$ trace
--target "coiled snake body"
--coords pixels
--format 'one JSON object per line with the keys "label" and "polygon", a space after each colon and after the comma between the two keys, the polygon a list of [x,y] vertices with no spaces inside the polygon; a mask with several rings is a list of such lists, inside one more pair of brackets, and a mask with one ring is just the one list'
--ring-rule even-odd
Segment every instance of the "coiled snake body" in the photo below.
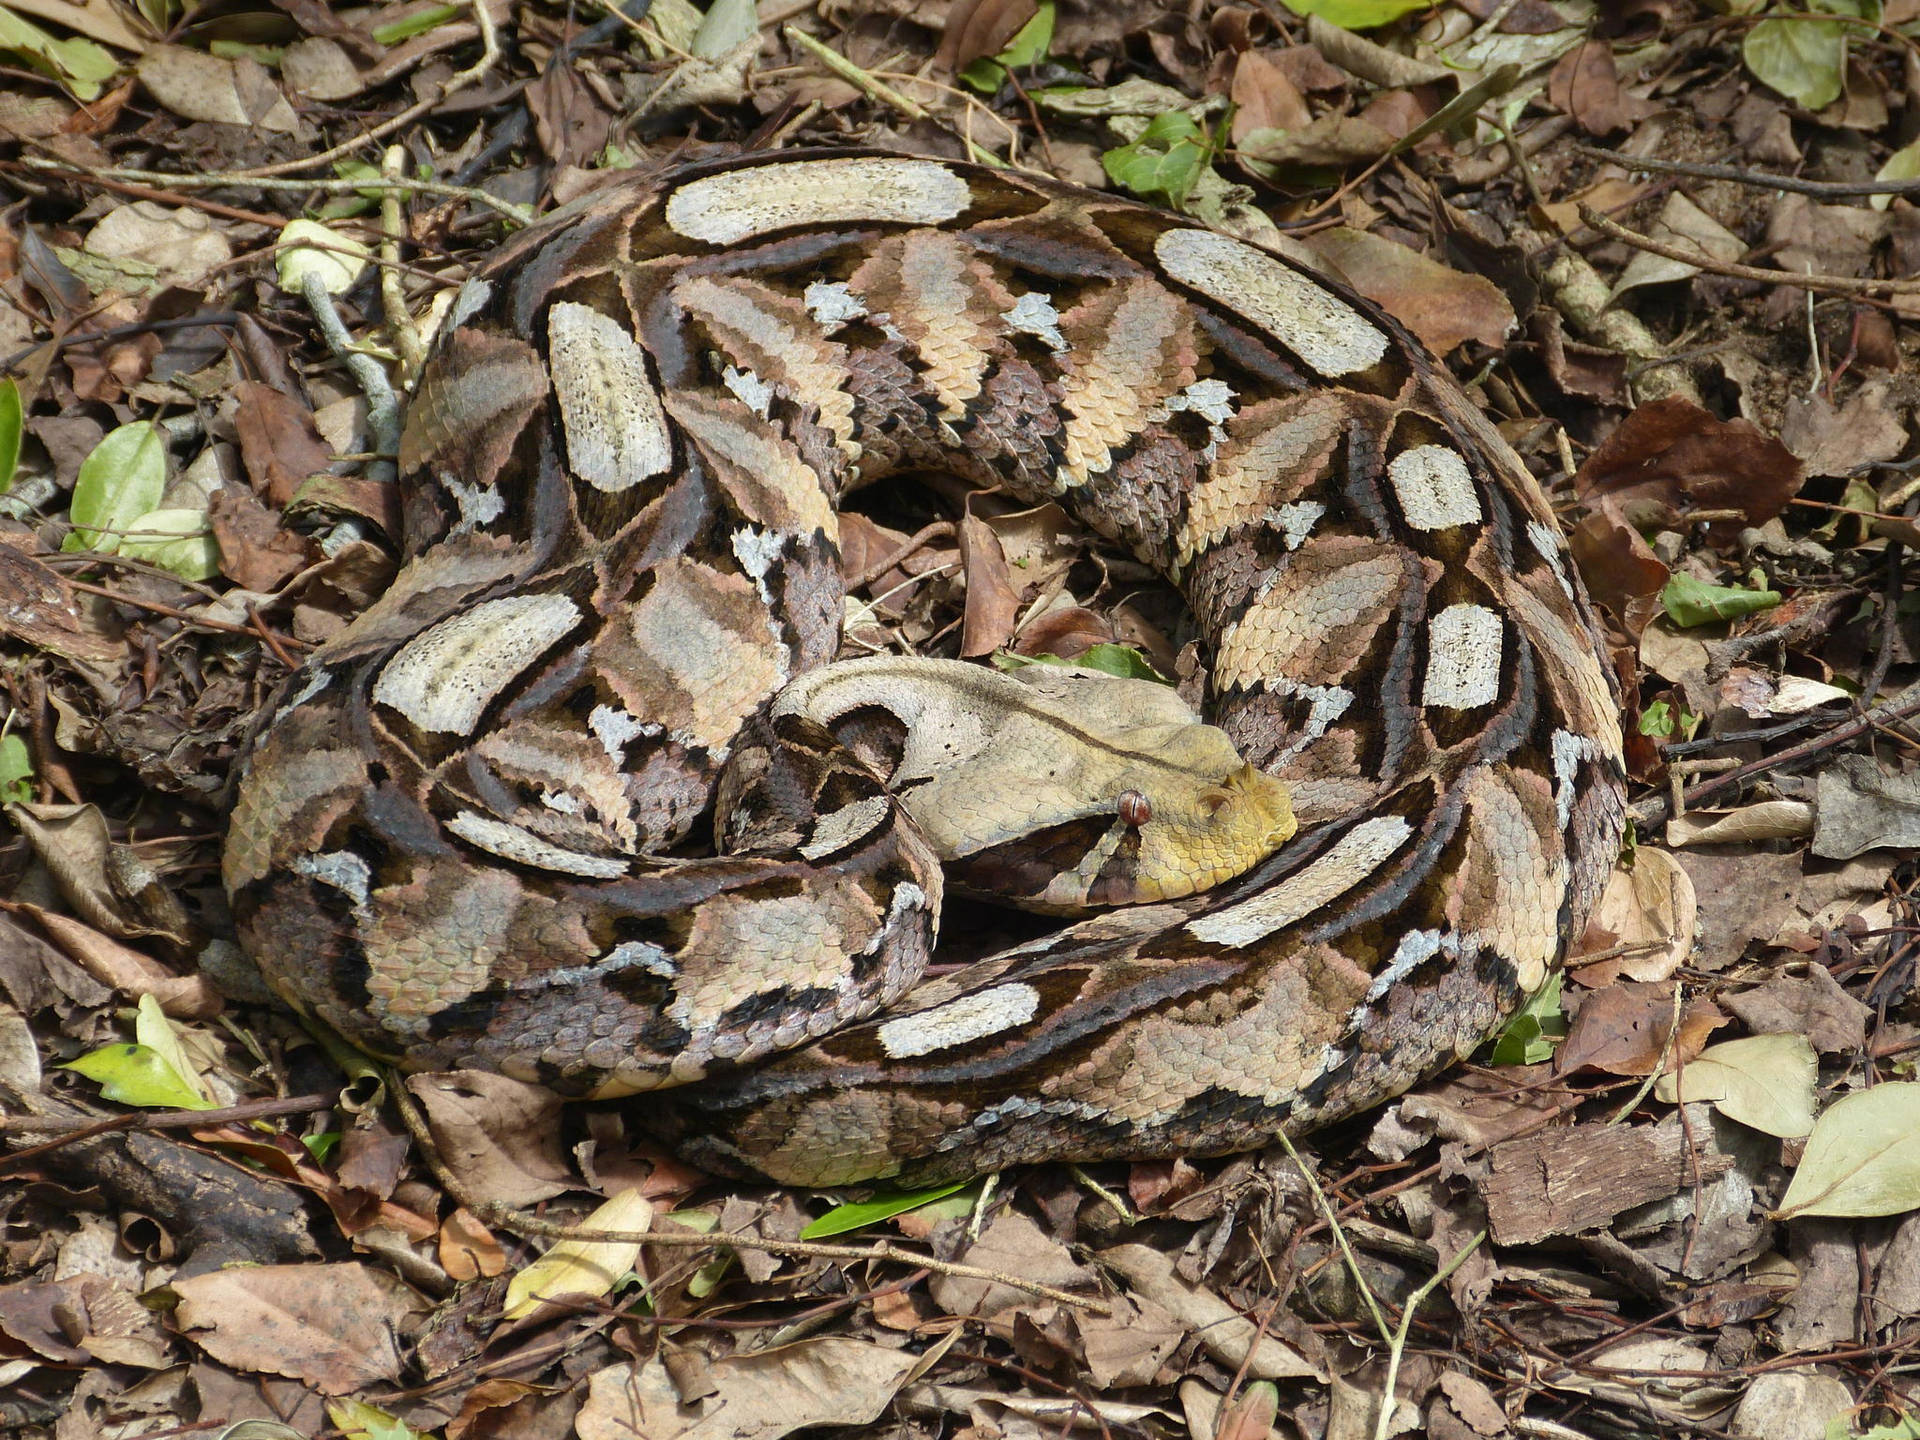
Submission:
{"label": "coiled snake body", "polygon": [[[406,561],[391,589],[294,677],[248,760],[224,861],[241,937],[279,993],[368,1049],[421,1068],[490,1067],[577,1094],[658,1088],[646,1109],[692,1159],[797,1183],[938,1179],[1029,1160],[1222,1153],[1373,1105],[1472,1048],[1546,977],[1593,904],[1618,844],[1624,810],[1618,710],[1592,616],[1545,498],[1511,450],[1418,343],[1369,303],[1280,257],[1140,204],[934,159],[830,154],[750,160],[607,190],[513,242],[459,293],[410,409],[401,455]],[[835,502],[853,484],[929,466],[1063,507],[1179,584],[1205,643],[1213,723],[1290,791],[1299,833],[1267,861],[1210,893],[1107,912],[966,969],[923,981],[942,880],[924,842],[871,777],[819,728],[767,721],[771,698],[836,653],[842,604]],[[673,860],[731,755],[746,796],[733,854]]]}

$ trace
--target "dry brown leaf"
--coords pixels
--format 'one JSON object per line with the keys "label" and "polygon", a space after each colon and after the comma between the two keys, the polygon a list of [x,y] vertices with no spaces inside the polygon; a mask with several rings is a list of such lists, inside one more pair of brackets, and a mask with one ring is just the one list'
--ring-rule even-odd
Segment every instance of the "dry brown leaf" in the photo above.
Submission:
{"label": "dry brown leaf", "polygon": [[442,1158],[475,1197],[510,1206],[525,1206],[561,1193],[574,1182],[560,1151],[560,1100],[549,1089],[481,1071],[455,1071],[411,1076],[405,1083],[427,1113],[428,1123]]}
{"label": "dry brown leaf", "polygon": [[244,589],[269,594],[309,562],[310,541],[281,524],[280,516],[242,489],[230,486],[216,490],[209,500],[208,518],[219,548],[222,573]]}
{"label": "dry brown leaf", "polygon": [[1322,1366],[1270,1333],[1264,1334],[1211,1290],[1191,1284],[1176,1274],[1174,1257],[1145,1245],[1127,1244],[1100,1251],[1099,1260],[1122,1276],[1137,1295],[1156,1303],[1178,1323],[1197,1334],[1204,1349],[1222,1364],[1258,1380],[1311,1376],[1325,1382],[1328,1374]]}
{"label": "dry brown leaf", "polygon": [[[1592,990],[1609,985],[1621,975],[1643,982],[1668,980],[1693,947],[1698,907],[1692,880],[1668,852],[1643,845],[1635,849],[1631,869],[1620,865],[1612,872],[1584,937],[1568,962],[1578,983]],[[1583,965],[1580,957],[1619,946],[1629,953]]]}
{"label": "dry brown leaf", "polygon": [[935,56],[935,66],[949,73],[958,72],[977,59],[994,56],[1004,49],[1014,36],[1039,10],[1038,0],[960,0],[948,10],[941,44]]}
{"label": "dry brown leaf", "polygon": [[1466,274],[1419,254],[1403,245],[1342,226],[1312,236],[1311,247],[1344,275],[1360,293],[1375,301],[1419,336],[1435,354],[1444,355],[1468,340],[1496,349],[1504,343],[1516,320],[1507,296],[1483,276]]}
{"label": "dry brown leaf", "polygon": [[1589,36],[1573,47],[1554,66],[1548,77],[1548,102],[1573,118],[1587,134],[1600,138],[1623,130],[1651,112],[1654,107],[1644,99],[1625,93],[1620,84],[1611,47],[1605,40]]}
{"label": "dry brown leaf", "polygon": [[709,1367],[714,1394],[685,1404],[661,1359],[609,1366],[596,1372],[589,1382],[588,1399],[574,1421],[580,1440],[772,1440],[812,1425],[863,1426],[877,1420],[919,1362],[914,1354],[850,1338],[822,1337],[770,1350],[721,1358]]}
{"label": "dry brown leaf", "polygon": [[1675,848],[1721,844],[1752,844],[1757,841],[1801,838],[1815,833],[1815,806],[1799,800],[1772,800],[1722,812],[1695,811],[1669,820],[1666,829],[1666,843]]}
{"label": "dry brown leaf", "polygon": [[1019,592],[1012,580],[1010,568],[997,536],[986,522],[969,512],[960,522],[959,534],[966,581],[966,594],[960,653],[964,659],[982,656],[1004,647],[1013,634],[1020,610]]}
{"label": "dry brown leaf", "polygon": [[1920,774],[1898,770],[1872,756],[1840,756],[1818,774],[1816,791],[1813,854],[1828,859],[1848,859],[1872,849],[1912,850],[1920,847]]}
{"label": "dry brown leaf", "polygon": [[243,381],[235,389],[236,408],[234,424],[250,484],[272,504],[284,509],[310,475],[325,471],[334,458],[331,450],[320,435],[310,410],[273,387],[257,381]]}
{"label": "dry brown leaf", "polygon": [[1658,558],[1637,529],[1626,521],[1613,497],[1604,496],[1570,533],[1569,546],[1590,593],[1615,616],[1629,637],[1641,637],[1649,622],[1661,613],[1659,594],[1671,575],[1669,567]]}
{"label": "dry brown leaf", "polygon": [[142,55],[135,68],[142,83],[161,106],[182,118],[249,128],[271,134],[297,135],[303,127],[268,70],[250,58],[224,59],[183,46],[155,44]]}
{"label": "dry brown leaf", "polygon": [[1250,133],[1258,129],[1297,130],[1311,123],[1313,117],[1307,103],[1283,67],[1269,51],[1247,50],[1237,57],[1229,95],[1235,107],[1231,122],[1231,139],[1237,145]]}
{"label": "dry brown leaf", "polygon": [[1742,527],[1758,525],[1778,514],[1799,490],[1804,478],[1798,462],[1783,444],[1743,420],[1722,421],[1684,399],[1666,398],[1640,407],[1625,418],[1615,433],[1593,451],[1575,476],[1576,490],[1583,500],[1612,495],[1630,520],[1641,503],[1680,516],[1691,508],[1741,510],[1741,521],[1713,521],[1707,535],[1715,544],[1732,544]]}
{"label": "dry brown leaf", "polygon": [[1563,1076],[1588,1068],[1618,1075],[1643,1076],[1654,1073],[1665,1059],[1691,1060],[1704,1046],[1713,1029],[1728,1023],[1728,1018],[1707,1001],[1688,1002],[1682,1011],[1680,1033],[1670,1055],[1666,1046],[1673,1013],[1671,984],[1622,982],[1594,992],[1581,999],[1565,1040],[1554,1057],[1555,1071]]}
{"label": "dry brown leaf", "polygon": [[397,1335],[430,1306],[417,1294],[386,1272],[355,1263],[233,1267],[173,1281],[170,1287],[180,1299],[171,1319],[188,1340],[230,1367],[292,1377],[330,1396],[397,1381],[402,1370]]}
{"label": "dry brown leaf", "polygon": [[504,1250],[490,1229],[463,1206],[458,1206],[444,1221],[439,1229],[438,1256],[441,1265],[454,1280],[467,1281],[504,1274],[507,1262]]}
{"label": "dry brown leaf", "polygon": [[[978,1239],[959,1256],[966,1264],[1061,1289],[1082,1289],[1094,1284],[1094,1274],[1074,1261],[1067,1248],[1023,1214],[1010,1209],[1001,1212]],[[929,1281],[929,1290],[937,1304],[949,1314],[991,1316],[1014,1307],[1036,1303],[1031,1293],[975,1278],[936,1275]]]}

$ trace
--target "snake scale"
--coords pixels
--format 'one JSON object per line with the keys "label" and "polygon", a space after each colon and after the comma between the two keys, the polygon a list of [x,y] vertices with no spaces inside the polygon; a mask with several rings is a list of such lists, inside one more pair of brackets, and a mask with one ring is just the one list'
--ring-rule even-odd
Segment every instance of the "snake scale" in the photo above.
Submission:
{"label": "snake scale", "polygon": [[[1617,700],[1593,615],[1544,495],[1509,447],[1423,347],[1370,302],[1274,253],[1143,205],[1008,172],[889,154],[819,152],[744,159],[602,190],[507,244],[457,294],[411,404],[401,450],[404,562],[390,589],[292,678],[247,756],[223,864],[240,937],[280,996],[368,1050],[418,1069],[491,1068],[575,1095],[649,1092],[645,1118],[697,1163],[789,1183],[928,1182],[1027,1161],[1224,1153],[1364,1110],[1471,1050],[1547,977],[1594,903],[1618,848],[1625,805]],[[1178,585],[1202,641],[1212,723],[1290,792],[1299,833],[1244,875],[1207,893],[1106,911],[970,966],[925,979],[942,886],[938,864],[870,771],[817,726],[768,722],[772,697],[837,654],[843,605],[836,501],[887,474],[929,467],[1065,510]],[[743,825],[733,854],[696,850],[729,756],[774,818]]]}

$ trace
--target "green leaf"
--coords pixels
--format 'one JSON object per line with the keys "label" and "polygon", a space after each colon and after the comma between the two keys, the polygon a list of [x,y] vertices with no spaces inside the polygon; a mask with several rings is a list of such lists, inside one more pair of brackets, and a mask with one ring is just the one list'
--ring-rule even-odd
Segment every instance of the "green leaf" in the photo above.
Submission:
{"label": "green leaf", "polygon": [[466,12],[467,7],[459,4],[445,4],[425,9],[383,26],[376,27],[370,32],[372,40],[383,46],[393,46],[445,24]]}
{"label": "green leaf", "polygon": [[1495,1039],[1490,1058],[1495,1066],[1537,1064],[1551,1058],[1555,1047],[1552,1042],[1567,1033],[1567,1025],[1561,1001],[1562,985],[1561,975],[1556,971],[1546,985],[1523,1005]]}
{"label": "green leaf", "polygon": [[80,465],[69,514],[75,528],[62,545],[64,551],[98,550],[113,554],[122,535],[134,522],[157,506],[166,486],[167,470],[165,436],[155,424],[136,421],[108,433]]}
{"label": "green leaf", "polygon": [[1666,737],[1672,735],[1676,727],[1672,706],[1664,700],[1654,702],[1643,709],[1638,724],[1638,730],[1641,735],[1651,737]]}
{"label": "green leaf", "polygon": [[151,1050],[162,1059],[198,1098],[211,1104],[211,1099],[193,1063],[186,1053],[179,1032],[164,1012],[157,998],[150,993],[141,995],[136,1004],[134,1036],[136,1043]]}
{"label": "green leaf", "polygon": [[1831,104],[1843,91],[1848,26],[1841,22],[1792,18],[1765,19],[1748,32],[1741,51],[1748,69],[1766,85],[1811,111]]}
{"label": "green leaf", "polygon": [[313,220],[297,219],[288,223],[280,232],[276,260],[277,281],[281,289],[295,295],[301,294],[308,274],[317,275],[324,290],[331,295],[342,294],[354,284],[370,262],[371,250],[358,240]]}
{"label": "green leaf", "polygon": [[1034,16],[1016,32],[1007,45],[997,56],[976,58],[960,71],[960,79],[980,92],[991,94],[998,90],[1010,69],[1036,65],[1046,57],[1054,32],[1056,20],[1056,0],[1043,0]]}
{"label": "green leaf", "polygon": [[33,766],[29,749],[22,735],[9,732],[0,735],[0,803],[28,803],[34,799]]}
{"label": "green leaf", "polygon": [[1188,113],[1176,112],[1154,116],[1136,141],[1103,153],[1102,166],[1115,184],[1145,198],[1163,198],[1177,208],[1183,203],[1202,173],[1210,167],[1216,154],[1214,137]]}
{"label": "green leaf", "polygon": [[1868,1217],[1897,1214],[1920,1207],[1920,1082],[1890,1082],[1846,1095],[1833,1103],[1819,1118],[1807,1140],[1802,1159],[1774,1218],[1797,1216]]}
{"label": "green leaf", "polygon": [[1675,573],[1661,590],[1660,599],[1667,615],[1675,624],[1683,628],[1732,619],[1767,609],[1780,604],[1783,597],[1779,592],[1712,585],[1682,573]]}
{"label": "green leaf", "polygon": [[11,377],[0,378],[0,494],[7,493],[16,472],[23,431],[23,406],[17,385]]}
{"label": "green leaf", "polygon": [[0,52],[10,52],[22,58],[27,64],[60,80],[77,99],[90,102],[101,94],[104,82],[116,74],[120,66],[106,49],[85,38],[57,38],[0,5]]}
{"label": "green leaf", "polygon": [[349,1440],[364,1436],[366,1440],[424,1440],[428,1433],[417,1430],[380,1408],[363,1401],[347,1399],[326,1401],[327,1416],[334,1427]]}
{"label": "green leaf", "polygon": [[[1878,181],[1909,181],[1920,179],[1920,140],[1915,140],[1891,154],[1873,177]],[[1876,210],[1886,210],[1894,197],[1888,194],[1879,194],[1869,197],[1868,204]]]}
{"label": "green leaf", "polygon": [[63,1066],[101,1084],[103,1098],[141,1108],[198,1110],[216,1108],[213,1102],[201,1096],[176,1070],[160,1052],[145,1044],[123,1043],[97,1049]]}
{"label": "green leaf", "polygon": [[1734,1040],[1711,1046],[1677,1072],[1663,1073],[1656,1082],[1654,1095],[1664,1103],[1707,1101],[1731,1120],[1782,1139],[1807,1136],[1813,1127],[1819,1060],[1810,1042],[1801,1034],[1777,1033]]}
{"label": "green leaf", "polygon": [[1317,15],[1329,22],[1344,29],[1353,30],[1376,28],[1413,12],[1431,8],[1436,0],[1283,0],[1288,9],[1301,16]]}
{"label": "green leaf", "polygon": [[1863,1440],[1920,1440],[1920,1416],[1910,1412],[1896,1412],[1896,1418],[1891,1423],[1868,1426],[1855,1434],[1850,1430],[1848,1413],[1841,1414],[1828,1422],[1826,1433],[1828,1440]]}
{"label": "green leaf", "polygon": [[807,1225],[800,1234],[800,1239],[810,1241],[847,1233],[880,1222],[956,1193],[973,1182],[961,1181],[924,1190],[882,1195],[866,1201],[838,1205]]}
{"label": "green leaf", "polygon": [[1028,656],[1004,651],[993,654],[992,662],[997,669],[1012,671],[1031,665],[1045,665],[1089,669],[1124,679],[1142,679],[1168,685],[1175,683],[1154,669],[1143,654],[1129,646],[1103,642],[1091,646],[1077,658],[1069,659],[1050,653]]}
{"label": "green leaf", "polygon": [[166,508],[150,510],[133,521],[116,552],[129,558],[142,559],[192,582],[211,580],[220,573],[220,553],[204,509]]}

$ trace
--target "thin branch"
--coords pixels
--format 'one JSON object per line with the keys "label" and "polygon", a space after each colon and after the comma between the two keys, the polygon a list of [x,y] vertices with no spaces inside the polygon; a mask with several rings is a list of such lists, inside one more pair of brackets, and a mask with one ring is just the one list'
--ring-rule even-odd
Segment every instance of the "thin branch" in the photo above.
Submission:
{"label": "thin branch", "polygon": [[1584,157],[1632,170],[1641,170],[1699,179],[1723,181],[1801,195],[1830,198],[1855,198],[1880,195],[1920,195],[1920,180],[1880,180],[1859,182],[1817,181],[1777,175],[1724,165],[1657,159],[1645,156],[1627,156],[1575,142],[1569,148]]}
{"label": "thin branch", "polygon": [[482,54],[475,64],[445,81],[434,95],[419,101],[352,139],[321,153],[234,173],[237,180],[254,181],[269,177],[297,174],[348,157],[366,146],[402,129],[435,110],[454,95],[474,84],[497,64],[501,55],[498,34],[486,0],[469,0],[482,45]]}
{"label": "thin branch", "polygon": [[230,187],[238,187],[306,193],[316,191],[333,194],[398,191],[458,200],[493,210],[516,225],[524,226],[532,221],[531,211],[481,189],[420,179],[397,181],[369,178],[358,179],[342,178],[286,179],[267,178],[240,171],[223,171],[189,175],[114,167],[92,168],[36,157],[23,157],[18,164],[38,172],[100,180],[116,180],[156,186],[168,191]]}
{"label": "thin branch", "polygon": [[1718,261],[1699,250],[1672,245],[1623,227],[1584,204],[1580,208],[1581,222],[1603,234],[1649,253],[1680,262],[1706,272],[1764,284],[1850,295],[1920,295],[1920,280],[1882,279],[1793,272]]}

